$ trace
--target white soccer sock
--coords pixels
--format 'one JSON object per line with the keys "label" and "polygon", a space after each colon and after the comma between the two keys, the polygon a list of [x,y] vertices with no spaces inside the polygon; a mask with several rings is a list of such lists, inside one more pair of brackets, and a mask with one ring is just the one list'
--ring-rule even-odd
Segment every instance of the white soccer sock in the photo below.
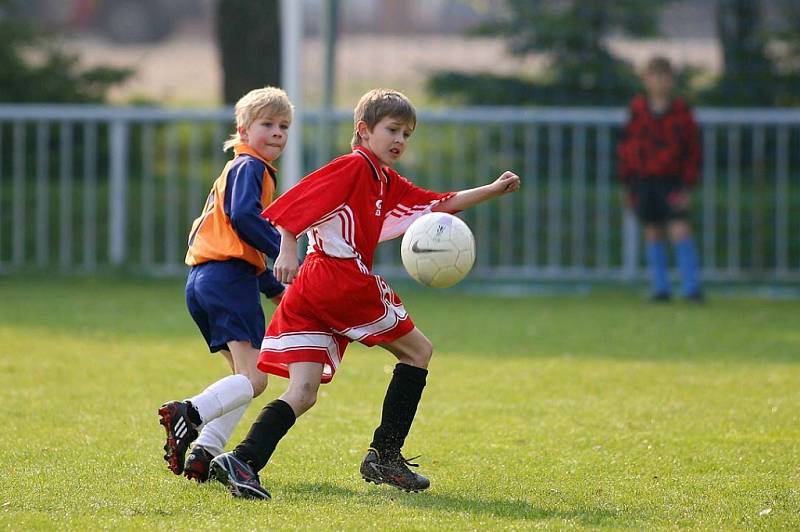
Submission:
{"label": "white soccer sock", "polygon": [[209,422],[241,406],[249,403],[253,397],[253,389],[249,379],[245,376],[237,374],[226,377],[217,381],[209,386],[201,393],[189,399],[198,412],[204,424]]}
{"label": "white soccer sock", "polygon": [[224,448],[231,436],[235,428],[249,405],[250,401],[247,403],[211,421],[205,425],[194,445],[199,445],[206,449],[211,455],[216,456],[224,452]]}

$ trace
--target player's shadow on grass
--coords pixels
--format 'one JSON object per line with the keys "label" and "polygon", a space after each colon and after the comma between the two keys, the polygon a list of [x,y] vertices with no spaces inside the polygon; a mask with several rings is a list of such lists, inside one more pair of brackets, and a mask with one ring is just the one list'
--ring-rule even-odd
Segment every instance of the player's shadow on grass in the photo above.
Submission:
{"label": "player's shadow on grass", "polygon": [[[614,511],[587,508],[577,508],[573,510],[565,510],[541,507],[527,501],[509,498],[475,498],[439,493],[432,491],[421,493],[406,493],[387,486],[372,487],[367,496],[374,498],[375,502],[383,500],[392,500],[409,507],[450,512],[466,512],[472,514],[481,514],[495,517],[535,521],[552,519],[576,521],[584,525],[598,525],[612,523],[619,515]],[[365,500],[365,492],[325,482],[288,483],[284,489],[298,495],[328,496],[332,498]]]}

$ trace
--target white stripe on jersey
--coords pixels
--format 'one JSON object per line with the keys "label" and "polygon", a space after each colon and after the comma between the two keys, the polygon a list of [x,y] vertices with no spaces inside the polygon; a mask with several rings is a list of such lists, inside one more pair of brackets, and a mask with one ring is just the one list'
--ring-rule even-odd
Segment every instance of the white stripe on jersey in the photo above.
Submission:
{"label": "white stripe on jersey", "polygon": [[317,223],[309,227],[306,232],[309,238],[309,245],[307,251],[308,254],[313,250],[312,241],[315,242],[319,250],[324,251],[324,243],[316,228],[336,217],[341,209],[346,205],[343,203],[336,207],[332,211],[321,217]]}
{"label": "white stripe on jersey", "polygon": [[363,262],[359,256],[356,260],[357,266],[358,266],[360,271],[365,274],[369,274],[370,272],[366,265]]}
{"label": "white stripe on jersey", "polygon": [[320,220],[315,224],[311,227],[315,227],[324,223],[329,220],[333,217],[337,215],[338,211],[345,207],[345,203],[342,203],[327,214],[320,218]]}
{"label": "white stripe on jersey", "polygon": [[440,200],[435,200],[425,205],[420,205],[409,207],[399,204],[386,215],[379,238],[379,242],[393,239],[403,234],[414,221],[421,216],[432,211],[433,206],[440,202]]}
{"label": "white stripe on jersey", "polygon": [[377,335],[391,330],[397,326],[398,322],[404,319],[408,316],[407,312],[402,304],[396,305],[392,303],[392,292],[387,283],[378,276],[374,276],[380,290],[384,306],[384,314],[379,318],[369,323],[353,327],[340,331],[335,331],[339,334],[346,336],[355,341],[360,341],[369,336]]}
{"label": "white stripe on jersey", "polygon": [[441,200],[434,200],[427,204],[423,205],[418,205],[410,207],[406,206],[402,204],[399,204],[386,215],[388,216],[392,216],[401,218],[407,216],[428,211],[437,203]]}
{"label": "white stripe on jersey", "polygon": [[339,258],[356,258],[362,272],[369,273],[363,262],[360,253],[356,252],[355,239],[355,218],[351,209],[348,205],[342,204],[316,224],[307,232],[309,243],[307,251],[309,253],[319,250],[329,256]]}

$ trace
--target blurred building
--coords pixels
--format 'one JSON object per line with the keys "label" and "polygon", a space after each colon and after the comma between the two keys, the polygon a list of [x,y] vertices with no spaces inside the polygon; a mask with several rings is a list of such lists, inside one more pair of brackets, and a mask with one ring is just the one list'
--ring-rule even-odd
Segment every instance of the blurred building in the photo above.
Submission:
{"label": "blurred building", "polygon": [[13,0],[12,3],[17,13],[29,21],[50,30],[68,33],[91,32],[119,43],[137,43],[158,41],[167,37],[187,18],[207,17],[214,0]]}
{"label": "blurred building", "polygon": [[[185,26],[187,22],[201,22],[193,26],[199,29],[207,28],[213,17],[216,0],[11,0],[18,10],[29,20],[36,21],[49,28],[72,33],[91,33],[121,43],[155,42],[168,37],[178,28]],[[504,6],[504,0],[339,0],[340,6],[339,30],[343,34],[458,34],[501,14]],[[678,0],[667,4],[663,9],[660,27],[663,37],[675,39],[686,38],[692,39],[713,38],[716,32],[715,11],[718,0]],[[312,36],[319,33],[323,3],[329,0],[296,0],[304,3],[306,33]],[[767,21],[779,22],[776,5],[783,0],[763,0]],[[558,6],[563,0],[539,0]]]}
{"label": "blurred building", "polygon": [[[132,99],[184,105],[208,105],[220,102],[221,75],[215,37],[216,0],[12,0],[30,19],[63,33],[65,47],[76,52],[87,65],[108,64],[135,69],[137,76],[111,94],[114,101],[123,103]],[[374,83],[394,86],[427,104],[424,82],[431,73],[441,70],[496,73],[501,75],[534,74],[544,62],[542,56],[512,57],[503,38],[466,36],[470,29],[503,13],[505,0],[340,0],[337,70],[337,105],[346,105]],[[719,0],[679,0],[666,3],[661,14],[661,38],[644,40],[613,36],[610,41],[612,51],[639,67],[655,53],[666,55],[678,65],[690,65],[713,75],[721,66],[715,11]],[[321,79],[322,43],[320,37],[320,23],[325,0],[293,0],[304,3],[306,38],[303,51],[304,79],[310,101],[318,101]],[[778,22],[776,5],[785,0],[764,0],[767,21]],[[566,0],[536,0],[558,5]]]}

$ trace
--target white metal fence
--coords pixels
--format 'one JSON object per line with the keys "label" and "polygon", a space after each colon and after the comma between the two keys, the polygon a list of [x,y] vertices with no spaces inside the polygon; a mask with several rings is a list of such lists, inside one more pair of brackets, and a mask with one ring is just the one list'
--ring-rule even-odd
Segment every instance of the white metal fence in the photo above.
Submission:
{"label": "white metal fence", "polygon": [[[194,111],[86,106],[0,105],[0,272],[33,268],[78,271],[118,268],[151,274],[176,274],[184,271],[182,260],[190,221],[200,212],[207,190],[227,159],[220,146],[232,129],[232,110]],[[478,254],[473,279],[634,279],[644,275],[636,223],[625,213],[615,173],[614,147],[624,112],[618,109],[541,109],[469,108],[423,113],[400,171],[422,185],[437,190],[451,190],[483,184],[508,167],[525,177],[523,191],[463,214],[477,236]],[[704,140],[704,178],[695,196],[694,220],[705,278],[764,281],[800,281],[800,109],[702,109],[697,112]],[[326,115],[307,111],[303,154],[307,172],[349,149],[351,115],[342,111]],[[380,247],[377,268],[388,275],[400,274],[396,243]]]}

